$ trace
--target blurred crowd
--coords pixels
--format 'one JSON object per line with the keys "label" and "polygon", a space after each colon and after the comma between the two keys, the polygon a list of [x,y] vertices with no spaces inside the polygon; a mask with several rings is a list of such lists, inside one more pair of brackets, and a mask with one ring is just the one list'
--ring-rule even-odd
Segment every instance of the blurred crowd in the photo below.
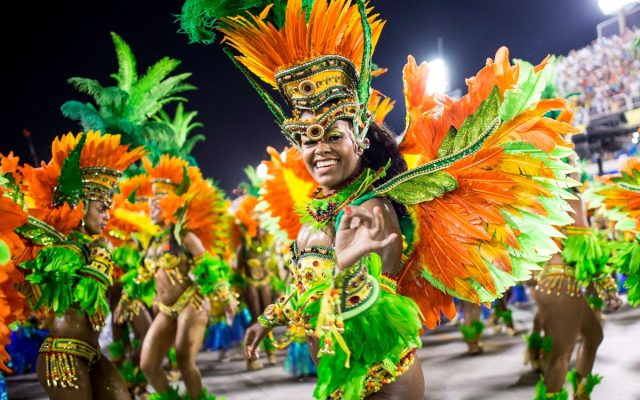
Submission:
{"label": "blurred crowd", "polygon": [[572,51],[566,56],[559,59],[557,71],[557,86],[563,96],[576,94],[575,100],[579,106],[583,107],[590,117],[631,109],[640,104],[640,59],[634,56],[633,43],[640,34],[640,29],[633,27],[622,36],[602,37],[595,40],[589,45],[581,49]]}

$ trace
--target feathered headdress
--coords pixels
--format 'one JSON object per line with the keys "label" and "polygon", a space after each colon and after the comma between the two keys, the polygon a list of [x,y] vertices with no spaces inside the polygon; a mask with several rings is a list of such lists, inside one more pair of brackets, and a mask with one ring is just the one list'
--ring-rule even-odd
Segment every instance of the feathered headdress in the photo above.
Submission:
{"label": "feathered headdress", "polygon": [[107,224],[105,231],[112,241],[124,240],[128,238],[131,233],[150,230],[152,223],[149,216],[149,207],[148,200],[153,196],[151,180],[147,174],[141,174],[130,178],[121,180],[118,185],[118,191],[113,198],[113,206],[110,212],[110,218]]}
{"label": "feathered headdress", "polygon": [[141,146],[130,151],[128,145],[121,145],[121,136],[108,134],[102,135],[98,132],[90,131],[86,135],[82,133],[75,135],[70,133],[54,140],[52,147],[52,161],[61,171],[55,191],[53,201],[54,206],[67,202],[74,206],[80,199],[100,201],[111,207],[113,192],[122,173],[127,167],[142,157],[146,153]]}
{"label": "feathered headdress", "polygon": [[164,222],[175,224],[176,240],[181,240],[181,235],[184,230],[193,231],[199,238],[207,250],[214,252],[223,252],[229,224],[227,213],[228,203],[224,196],[224,192],[213,183],[203,178],[199,168],[192,166],[188,166],[188,162],[178,157],[163,155],[155,166],[147,159],[143,159],[143,164],[151,180],[154,197],[159,198],[159,205]]}
{"label": "feathered headdress", "polygon": [[20,228],[20,233],[38,244],[45,245],[77,228],[83,216],[84,205],[80,200],[96,200],[104,202],[109,207],[112,203],[112,193],[123,170],[144,155],[144,151],[141,147],[129,151],[129,145],[120,145],[120,136],[108,134],[102,135],[98,132],[90,132],[76,135],[70,133],[55,139],[52,145],[52,159],[47,163],[43,163],[37,168],[26,165],[22,168],[23,180],[22,184],[25,194],[25,203],[28,209],[30,223]]}
{"label": "feathered headdress", "polygon": [[[187,0],[182,15],[182,28],[195,40],[210,41],[213,36],[205,34],[215,28],[224,34],[224,42],[240,54],[236,55],[225,49],[235,64],[245,75],[267,104],[286,137],[294,146],[299,147],[301,133],[317,140],[322,137],[326,128],[341,118],[354,121],[354,132],[357,142],[363,144],[372,116],[368,111],[372,70],[371,58],[384,24],[365,4],[365,0],[357,0],[354,4],[349,0],[322,0],[312,1],[298,0],[267,2],[251,2],[243,6],[240,2]],[[287,119],[281,107],[250,74],[279,91],[293,111],[293,117]],[[312,120],[302,120],[299,115],[306,109],[317,114]]]}

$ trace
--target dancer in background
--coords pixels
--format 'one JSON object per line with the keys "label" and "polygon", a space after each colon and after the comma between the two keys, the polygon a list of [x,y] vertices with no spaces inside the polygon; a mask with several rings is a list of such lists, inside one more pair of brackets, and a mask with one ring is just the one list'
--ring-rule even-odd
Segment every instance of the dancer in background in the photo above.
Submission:
{"label": "dancer in background", "polygon": [[202,345],[208,321],[210,306],[209,297],[224,304],[229,312],[233,312],[238,303],[229,290],[229,267],[221,258],[227,233],[226,216],[227,204],[221,191],[203,178],[198,168],[190,165],[184,159],[163,155],[155,166],[145,159],[144,166],[152,182],[153,196],[150,201],[150,212],[152,220],[160,229],[160,233],[153,238],[144,256],[146,278],[155,280],[156,294],[154,305],[158,310],[142,345],[141,366],[146,377],[157,393],[152,398],[156,399],[175,398],[178,389],[171,388],[162,366],[164,356],[175,343],[177,362],[189,396],[193,399],[213,398],[202,385],[200,373],[196,365],[196,356]]}
{"label": "dancer in background", "polygon": [[587,210],[581,195],[576,190],[574,199],[569,201],[574,213],[574,224],[565,228],[566,239],[560,241],[562,251],[552,256],[536,279],[537,284],[533,293],[538,309],[533,328],[541,328],[544,333],[543,341],[535,330],[529,338],[530,343],[535,344],[548,354],[549,346],[551,350],[547,357],[532,355],[532,360],[538,358],[543,374],[543,379],[538,386],[536,399],[564,399],[567,395],[564,385],[571,356],[579,336],[583,338],[577,355],[576,368],[568,376],[573,389],[573,398],[582,400],[590,398],[590,393],[602,377],[592,373],[598,348],[603,339],[603,331],[602,322],[595,311],[588,302],[585,290],[592,285],[598,295],[610,309],[616,310],[621,304],[617,294],[617,288],[607,264],[609,260],[609,252],[598,237],[598,232],[591,228],[587,216]]}
{"label": "dancer in background", "polygon": [[39,289],[39,298],[33,309],[43,307],[54,312],[59,318],[52,324],[50,335],[41,346],[37,364],[38,380],[51,399],[90,399],[97,398],[126,399],[130,396],[116,368],[102,355],[98,346],[98,338],[108,312],[107,291],[112,282],[113,263],[109,244],[100,236],[109,218],[108,210],[112,203],[112,193],[122,172],[145,153],[141,148],[129,150],[128,146],[120,145],[120,136],[91,132],[77,135],[69,134],[54,140],[52,147],[52,159],[38,168],[25,165],[23,186],[25,193],[33,202],[28,210],[29,222],[16,231],[38,248],[34,259],[20,263],[28,273],[27,280]]}

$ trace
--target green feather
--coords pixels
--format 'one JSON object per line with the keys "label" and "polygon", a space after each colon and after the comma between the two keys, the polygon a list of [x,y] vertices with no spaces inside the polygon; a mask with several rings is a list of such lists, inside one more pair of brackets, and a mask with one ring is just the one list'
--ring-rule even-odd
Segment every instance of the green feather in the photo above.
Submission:
{"label": "green feather", "polygon": [[187,170],[187,167],[183,165],[183,178],[176,190],[177,195],[182,195],[186,193],[189,189],[191,182],[190,177]]}
{"label": "green feather", "polygon": [[75,283],[79,278],[79,271],[85,264],[85,259],[69,247],[51,246],[40,250],[36,258],[32,260],[22,263],[21,267],[31,272],[25,278],[31,283],[40,287],[42,294],[36,305],[32,305],[35,310],[43,304],[59,316],[63,314],[74,302],[74,289]]}
{"label": "green feather", "polygon": [[106,314],[108,313],[109,309],[108,301],[106,295],[107,287],[92,277],[86,276],[82,276],[77,282],[74,288],[74,302],[78,303],[81,309],[90,315],[101,311]]}
{"label": "green feather", "polygon": [[117,81],[117,86],[104,86],[96,80],[77,77],[68,80],[76,89],[93,97],[94,104],[69,101],[63,104],[61,110],[66,117],[79,121],[85,130],[99,130],[103,132],[116,132],[122,134],[123,143],[138,146],[145,145],[151,153],[150,158],[155,161],[164,153],[180,156],[194,163],[194,159],[188,155],[198,141],[204,140],[201,134],[188,139],[191,130],[201,125],[192,122],[195,112],[185,114],[181,106],[177,108],[175,117],[172,121],[164,111],[163,117],[156,117],[169,103],[187,100],[179,94],[196,88],[186,82],[191,73],[171,75],[181,61],[166,57],[153,64],[140,79],[136,69],[136,60],[128,44],[118,34],[112,33],[112,37],[115,47],[119,68],[117,73],[110,75]]}
{"label": "green feather", "polygon": [[257,175],[257,169],[250,165],[244,168],[244,172],[248,179],[248,182],[243,182],[239,184],[239,188],[245,191],[249,195],[258,198],[260,195],[260,188],[262,184],[262,179]]}
{"label": "green feather", "polygon": [[9,262],[11,258],[11,254],[9,248],[6,243],[2,240],[0,238],[0,266],[3,266]]}
{"label": "green feather", "polygon": [[504,96],[504,101],[501,106],[499,113],[500,117],[503,121],[507,122],[524,112],[534,107],[540,100],[547,84],[549,73],[547,67],[541,71],[534,72],[534,68],[529,64],[520,64],[520,78],[517,87],[505,91]]}
{"label": "green feather", "polygon": [[[230,49],[226,48],[223,51],[237,68],[238,68],[247,79],[250,84],[263,100],[274,117],[278,125],[282,125],[286,118],[285,114],[282,108],[276,100],[255,80],[250,72],[236,58],[233,54]],[[291,144],[295,144],[294,140]]]}
{"label": "green feather", "polygon": [[118,60],[119,70],[117,74],[113,74],[112,77],[118,81],[118,86],[125,91],[130,91],[133,85],[137,80],[136,61],[135,57],[129,45],[118,35],[114,32],[111,32],[112,39],[115,47]]}
{"label": "green feather", "polygon": [[540,376],[540,379],[536,385],[535,395],[533,400],[569,400],[569,394],[564,387],[560,392],[554,393],[548,393],[548,390],[544,382],[544,378]]}
{"label": "green feather", "polygon": [[108,350],[112,357],[112,359],[117,359],[121,358],[125,355],[126,351],[126,347],[124,341],[122,340],[118,340],[113,342],[108,345]]}
{"label": "green feather", "polygon": [[229,278],[231,274],[231,270],[228,265],[223,260],[214,257],[207,253],[199,259],[192,269],[193,274],[202,294],[207,295],[212,294],[220,282],[228,282]]}
{"label": "green feather", "polygon": [[454,190],[458,187],[458,183],[454,177],[446,172],[442,171],[437,171],[429,174],[415,176],[413,179],[405,181],[384,192],[385,195],[402,204],[408,205],[412,205],[430,201],[438,197],[442,196],[446,193]]}
{"label": "green feather", "polygon": [[[366,5],[364,0],[357,0],[358,9],[360,14],[360,18],[363,31],[363,52],[358,85],[358,100],[361,105],[368,105],[371,89],[371,65],[372,49],[371,26],[368,20]],[[366,112],[362,112],[362,122],[366,122]]]}
{"label": "green feather", "polygon": [[80,169],[80,157],[82,149],[86,140],[86,135],[83,134],[78,144],[69,154],[63,162],[60,175],[58,178],[58,183],[55,189],[54,196],[54,205],[60,205],[65,202],[75,207],[81,199],[83,187]]}
{"label": "green feather", "polygon": [[91,131],[89,130],[105,132],[105,121],[101,115],[95,109],[90,103],[84,104],[80,102],[71,100],[64,103],[61,107],[61,111],[65,117],[74,120],[80,121],[84,131]]}
{"label": "green feather", "polygon": [[469,325],[460,325],[460,330],[463,336],[464,340],[469,341],[475,340],[479,339],[481,335],[484,330],[484,324],[480,321],[474,321]]}
{"label": "green feather", "polygon": [[177,388],[173,387],[170,386],[168,390],[162,393],[153,393],[149,395],[148,399],[151,400],[183,400]]}
{"label": "green feather", "polygon": [[490,128],[498,115],[498,111],[500,107],[500,94],[496,85],[492,90],[489,96],[481,104],[476,112],[465,119],[460,128],[450,140],[454,140],[452,144],[442,143],[446,146],[441,146],[438,152],[438,157],[441,158],[452,154],[465,148],[471,144],[479,140]]}
{"label": "green feather", "polygon": [[[223,24],[219,21],[224,18],[244,15],[248,12],[254,15],[260,14],[268,5],[273,4],[273,7],[267,15],[266,20],[272,23],[279,29],[283,27],[285,19],[287,0],[246,0],[242,1],[234,0],[186,0],[179,17],[180,27],[179,32],[187,34],[191,43],[213,44],[216,37],[215,31]],[[314,1],[310,0],[302,0],[302,5],[308,21]]]}

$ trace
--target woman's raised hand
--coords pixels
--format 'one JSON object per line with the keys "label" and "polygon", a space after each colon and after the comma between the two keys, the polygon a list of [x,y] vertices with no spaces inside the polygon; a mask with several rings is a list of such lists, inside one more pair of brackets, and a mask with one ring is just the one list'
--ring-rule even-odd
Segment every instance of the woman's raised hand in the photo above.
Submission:
{"label": "woman's raised hand", "polygon": [[381,237],[385,234],[384,223],[384,218],[382,214],[382,209],[378,206],[374,207],[372,211],[362,206],[347,206],[336,233],[335,249],[338,268],[343,269],[354,264],[361,258],[372,252],[375,252],[387,246],[399,238],[396,233],[389,234],[385,237]]}

